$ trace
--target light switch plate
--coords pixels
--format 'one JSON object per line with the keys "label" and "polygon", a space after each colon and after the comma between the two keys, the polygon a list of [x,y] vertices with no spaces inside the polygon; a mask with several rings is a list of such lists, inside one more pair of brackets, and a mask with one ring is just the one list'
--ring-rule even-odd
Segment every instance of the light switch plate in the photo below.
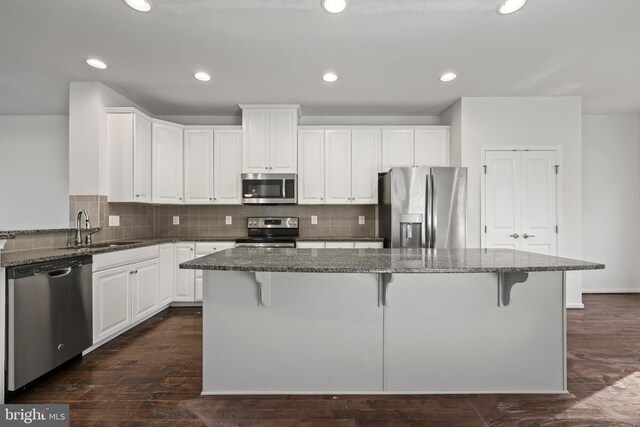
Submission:
{"label": "light switch plate", "polygon": [[365,216],[359,216],[358,220],[358,224],[360,225],[364,225],[365,223]]}
{"label": "light switch plate", "polygon": [[227,225],[231,225],[232,223],[232,216],[226,216],[225,219],[225,224]]}
{"label": "light switch plate", "polygon": [[110,215],[109,218],[109,226],[118,226],[120,225],[119,216]]}
{"label": "light switch plate", "polygon": [[180,220],[179,216],[173,216],[173,225],[178,225],[180,224]]}
{"label": "light switch plate", "polygon": [[313,225],[317,225],[318,223],[318,217],[316,216],[311,216],[311,224]]}

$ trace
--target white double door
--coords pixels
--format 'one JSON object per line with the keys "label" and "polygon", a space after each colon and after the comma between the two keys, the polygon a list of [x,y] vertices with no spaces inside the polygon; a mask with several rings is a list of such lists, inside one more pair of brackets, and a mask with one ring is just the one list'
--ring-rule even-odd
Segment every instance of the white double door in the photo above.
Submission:
{"label": "white double door", "polygon": [[558,237],[557,186],[557,173],[558,153],[552,150],[528,151],[504,150],[487,150],[485,154],[485,192],[484,208],[485,212],[484,247],[513,249],[557,256]]}

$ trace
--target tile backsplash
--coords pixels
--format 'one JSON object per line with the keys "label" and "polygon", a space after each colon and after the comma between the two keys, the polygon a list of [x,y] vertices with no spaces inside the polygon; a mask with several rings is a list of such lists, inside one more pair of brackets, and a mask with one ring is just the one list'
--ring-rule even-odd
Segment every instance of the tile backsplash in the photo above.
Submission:
{"label": "tile backsplash", "polygon": [[[75,237],[76,213],[82,208],[88,213],[92,227],[98,227],[102,229],[94,234],[94,242],[128,239],[160,237],[238,237],[247,235],[247,218],[258,216],[283,216],[300,217],[300,236],[305,237],[375,237],[377,233],[377,207],[372,205],[287,205],[269,206],[234,205],[192,206],[145,205],[130,203],[108,203],[106,196],[83,196],[69,196],[69,230],[16,235],[15,239],[7,241],[4,250],[19,250],[63,247]],[[109,226],[109,215],[119,216],[119,226]],[[179,217],[179,225],[173,225],[173,216]],[[317,216],[317,224],[311,224],[311,216]],[[231,216],[232,224],[226,224],[226,216]],[[364,216],[364,224],[359,224],[359,216]]]}

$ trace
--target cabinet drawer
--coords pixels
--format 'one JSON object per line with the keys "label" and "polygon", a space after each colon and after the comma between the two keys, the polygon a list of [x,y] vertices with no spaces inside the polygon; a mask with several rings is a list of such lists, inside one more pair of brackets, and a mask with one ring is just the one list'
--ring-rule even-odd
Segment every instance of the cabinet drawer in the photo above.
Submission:
{"label": "cabinet drawer", "polygon": [[127,265],[150,259],[157,258],[159,255],[158,245],[154,245],[145,247],[125,250],[121,250],[103,254],[98,254],[93,256],[93,272],[95,272],[124,265]]}
{"label": "cabinet drawer", "polygon": [[353,246],[357,249],[379,249],[383,248],[383,242],[355,242]]}
{"label": "cabinet drawer", "polygon": [[354,242],[346,241],[334,241],[330,242],[326,242],[324,246],[328,249],[353,249],[354,247]]}

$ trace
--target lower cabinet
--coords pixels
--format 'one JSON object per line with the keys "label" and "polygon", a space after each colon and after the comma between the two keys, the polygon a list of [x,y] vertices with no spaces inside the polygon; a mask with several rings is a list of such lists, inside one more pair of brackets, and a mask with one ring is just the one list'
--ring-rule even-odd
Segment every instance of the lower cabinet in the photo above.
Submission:
{"label": "lower cabinet", "polygon": [[[196,243],[196,258],[208,255],[227,249],[235,247],[235,242],[215,242],[213,243]],[[203,270],[195,270],[194,301],[203,301]]]}
{"label": "lower cabinet", "polygon": [[158,270],[158,295],[159,305],[163,305],[171,303],[173,299],[173,293],[175,269],[174,256],[174,244],[171,243],[159,245]]}
{"label": "lower cabinet", "polygon": [[370,249],[383,248],[383,242],[379,241],[325,241],[327,242],[319,241],[302,241],[297,243],[297,248],[302,249],[317,249],[321,248],[336,249]]}
{"label": "lower cabinet", "polygon": [[176,243],[174,246],[174,276],[173,297],[173,301],[184,302],[194,302],[194,270],[186,269],[180,269],[179,264],[195,259],[195,243]]}
{"label": "lower cabinet", "polygon": [[126,328],[133,323],[151,314],[158,306],[157,290],[158,284],[158,260],[156,258],[129,265],[121,266],[93,273],[93,340],[94,344],[105,339]]}

